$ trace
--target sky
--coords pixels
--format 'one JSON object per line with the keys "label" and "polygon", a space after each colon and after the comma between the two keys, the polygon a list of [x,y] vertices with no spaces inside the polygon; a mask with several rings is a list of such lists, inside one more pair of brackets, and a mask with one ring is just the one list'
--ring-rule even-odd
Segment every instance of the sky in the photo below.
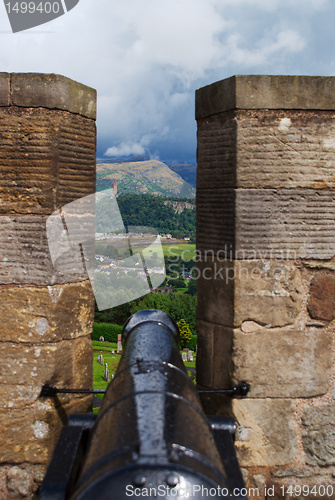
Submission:
{"label": "sky", "polygon": [[12,33],[4,3],[0,4],[0,71],[58,73],[97,89],[97,158],[115,158],[128,155],[143,156],[173,163],[196,163],[196,124],[194,116],[194,95],[196,89],[236,74],[335,75],[335,4],[334,0],[79,0],[78,4],[66,14],[46,24],[17,33]]}

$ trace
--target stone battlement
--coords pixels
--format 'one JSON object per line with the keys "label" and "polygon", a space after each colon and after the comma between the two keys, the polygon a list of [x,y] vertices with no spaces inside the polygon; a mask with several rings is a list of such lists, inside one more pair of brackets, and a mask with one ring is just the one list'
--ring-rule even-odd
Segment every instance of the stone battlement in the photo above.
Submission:
{"label": "stone battlement", "polygon": [[198,332],[197,380],[203,387],[215,389],[225,388],[238,380],[246,380],[252,388],[246,399],[228,401],[219,396],[204,399],[208,413],[233,415],[239,423],[236,446],[248,487],[258,487],[260,495],[254,498],[264,499],[265,487],[273,486],[278,498],[286,498],[279,493],[291,485],[332,485],[335,472],[334,366],[335,201],[335,77],[278,76],[235,76],[198,90],[196,94],[196,114],[198,122],[197,245],[203,256],[199,265],[197,325]]}
{"label": "stone battlement", "polygon": [[52,400],[40,397],[41,387],[47,382],[63,387],[90,387],[92,382],[92,368],[91,335],[94,313],[94,297],[87,276],[56,271],[51,261],[46,232],[46,221],[49,215],[70,201],[95,192],[96,91],[59,75],[0,73],[0,131],[1,141],[0,164],[0,305],[1,329],[0,354],[0,392],[2,404],[0,411],[0,499],[33,498],[34,493],[41,482],[50,459],[61,427],[66,421],[68,414],[74,411],[89,411],[92,398],[60,396]]}

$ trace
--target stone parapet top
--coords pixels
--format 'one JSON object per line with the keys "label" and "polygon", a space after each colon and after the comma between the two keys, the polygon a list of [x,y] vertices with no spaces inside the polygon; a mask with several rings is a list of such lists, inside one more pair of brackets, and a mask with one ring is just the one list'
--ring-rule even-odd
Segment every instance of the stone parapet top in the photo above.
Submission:
{"label": "stone parapet top", "polygon": [[233,109],[300,109],[335,110],[335,77],[311,76],[260,75],[237,75],[196,90],[196,120]]}
{"label": "stone parapet top", "polygon": [[2,72],[0,75],[0,106],[41,107],[63,110],[78,114],[96,120],[96,90],[66,77],[55,74],[29,73],[8,73]]}

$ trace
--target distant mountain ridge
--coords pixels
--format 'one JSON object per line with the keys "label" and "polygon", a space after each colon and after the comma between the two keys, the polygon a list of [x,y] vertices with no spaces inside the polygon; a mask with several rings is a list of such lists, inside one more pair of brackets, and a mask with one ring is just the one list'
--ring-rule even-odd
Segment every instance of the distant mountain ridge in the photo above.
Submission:
{"label": "distant mountain ridge", "polygon": [[195,164],[189,164],[174,164],[168,165],[170,169],[177,173],[187,182],[196,189],[196,176],[197,168]]}
{"label": "distant mountain ridge", "polygon": [[161,161],[153,160],[113,163],[101,160],[97,162],[97,191],[111,188],[113,180],[119,196],[127,193],[142,194],[151,194],[172,197],[191,198],[195,198],[195,189],[178,174]]}

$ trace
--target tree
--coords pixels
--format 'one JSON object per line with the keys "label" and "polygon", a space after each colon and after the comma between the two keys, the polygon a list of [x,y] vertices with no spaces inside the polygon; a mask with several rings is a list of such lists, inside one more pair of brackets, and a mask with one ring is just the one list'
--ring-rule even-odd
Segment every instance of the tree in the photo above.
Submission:
{"label": "tree", "polygon": [[180,335],[180,347],[182,348],[187,347],[187,346],[190,341],[192,337],[192,334],[188,324],[186,322],[183,318],[181,320],[177,322],[177,325],[179,329]]}
{"label": "tree", "polygon": [[197,294],[197,286],[196,279],[191,279],[188,284],[188,288],[186,292],[184,293],[194,296]]}
{"label": "tree", "polygon": [[179,278],[175,279],[171,278],[169,281],[169,285],[171,285],[175,287],[176,288],[186,288],[186,285],[183,279]]}

